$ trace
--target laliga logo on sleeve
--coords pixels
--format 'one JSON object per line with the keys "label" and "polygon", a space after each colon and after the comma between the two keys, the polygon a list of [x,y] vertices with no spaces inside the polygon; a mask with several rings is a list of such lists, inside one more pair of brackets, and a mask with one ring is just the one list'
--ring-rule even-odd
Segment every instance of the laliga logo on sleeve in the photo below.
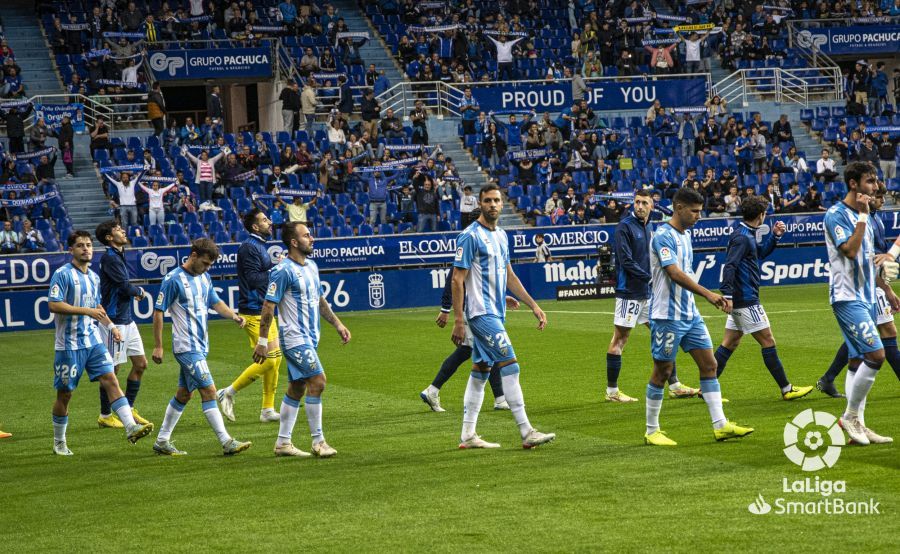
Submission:
{"label": "laliga logo on sleeve", "polygon": [[[800,413],[790,422],[785,425],[783,437],[785,446],[784,452],[787,457],[804,471],[815,471],[825,468],[834,466],[840,455],[842,446],[846,444],[845,437],[834,416],[829,413],[807,409]],[[797,445],[800,440],[810,453],[806,453]],[[818,428],[825,428],[824,433]]]}
{"label": "laliga logo on sleeve", "polygon": [[170,76],[174,77],[179,69],[185,67],[185,60],[181,57],[171,57],[162,52],[158,52],[150,56],[149,61],[151,68],[156,72],[167,72]]}

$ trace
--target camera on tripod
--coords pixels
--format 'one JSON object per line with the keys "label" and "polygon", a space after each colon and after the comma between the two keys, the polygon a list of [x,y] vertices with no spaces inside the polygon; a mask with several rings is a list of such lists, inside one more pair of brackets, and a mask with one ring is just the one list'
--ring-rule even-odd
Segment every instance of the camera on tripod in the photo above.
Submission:
{"label": "camera on tripod", "polygon": [[613,251],[610,246],[605,244],[598,247],[597,280],[597,285],[612,285],[616,283],[615,270],[615,259]]}

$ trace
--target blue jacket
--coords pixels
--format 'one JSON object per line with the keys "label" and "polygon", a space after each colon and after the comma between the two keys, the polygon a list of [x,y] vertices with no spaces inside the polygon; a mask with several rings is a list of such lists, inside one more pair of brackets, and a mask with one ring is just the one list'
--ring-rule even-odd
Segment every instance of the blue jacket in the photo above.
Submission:
{"label": "blue jacket", "polygon": [[119,325],[125,325],[133,322],[132,302],[134,298],[142,296],[141,288],[130,283],[128,271],[124,256],[124,251],[119,251],[114,248],[109,247],[101,258],[99,275],[100,277],[101,303],[113,323]]}
{"label": "blue jacket", "polygon": [[239,284],[239,312],[243,315],[260,315],[265,296],[269,277],[269,271],[274,265],[268,252],[265,241],[258,235],[252,234],[239,246],[237,261],[237,269]]}
{"label": "blue jacket", "polygon": [[636,300],[642,300],[650,298],[650,247],[651,235],[650,226],[641,221],[631,212],[618,223],[614,233],[615,253],[615,260],[617,280],[615,292],[617,298]]}
{"label": "blue jacket", "polygon": [[732,300],[734,309],[743,308],[759,304],[760,269],[758,261],[770,255],[775,248],[778,240],[771,232],[758,244],[756,237],[757,229],[742,222],[734,226],[727,248],[726,259],[723,269],[720,289],[723,295]]}
{"label": "blue jacket", "polygon": [[874,243],[875,253],[880,254],[887,253],[890,247],[890,246],[886,239],[884,223],[881,217],[877,212],[873,211],[869,220],[873,222]]}

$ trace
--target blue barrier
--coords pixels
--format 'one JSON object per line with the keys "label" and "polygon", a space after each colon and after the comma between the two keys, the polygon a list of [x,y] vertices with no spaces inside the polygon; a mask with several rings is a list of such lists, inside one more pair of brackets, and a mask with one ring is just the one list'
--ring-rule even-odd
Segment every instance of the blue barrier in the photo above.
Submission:
{"label": "blue barrier", "polygon": [[[336,311],[350,311],[408,308],[438,305],[449,269],[434,268],[430,269],[400,269],[369,272],[328,273],[321,275],[325,295]],[[826,282],[828,277],[827,253],[824,247],[779,248],[761,264],[763,285],[781,285]],[[529,263],[515,264],[515,269],[523,284],[534,298],[544,300],[555,298],[557,286],[592,283],[596,281],[597,272],[594,260],[564,260],[550,263]],[[53,318],[47,309],[47,289],[0,292],[0,331],[14,331],[49,328],[53,327]],[[713,290],[719,287],[725,252],[695,253],[695,275],[701,284]],[[138,323],[150,323],[152,315],[151,299],[158,293],[159,284],[151,284],[144,287],[151,297],[134,301],[133,306]],[[238,285],[236,280],[217,280],[215,282],[216,289],[224,301],[236,310],[238,297]],[[823,295],[823,305],[828,299]]]}
{"label": "blue barrier", "polygon": [[[453,262],[458,232],[437,233],[322,239],[316,241],[313,258],[322,270],[331,271],[367,268],[436,265]],[[554,256],[594,256],[601,245],[610,243],[614,234],[615,224],[602,225],[566,226],[509,230],[510,254],[514,261],[523,262],[534,259],[536,234],[542,233]],[[0,287],[16,287],[21,288],[47,286],[54,271],[69,261],[68,252],[0,256]],[[158,280],[189,256],[190,246],[126,249],[126,261],[133,279]],[[781,244],[824,243],[824,214],[792,215],[771,218],[785,222],[787,229]],[[691,230],[694,249],[725,248],[736,218],[703,219]],[[238,244],[222,244],[220,256],[210,273],[218,278],[235,276]],[[900,235],[900,211],[880,211],[879,215],[884,223],[887,237],[892,239]],[[283,251],[282,243],[270,242],[268,250],[273,254]],[[94,262],[98,264],[103,252],[95,252]]]}

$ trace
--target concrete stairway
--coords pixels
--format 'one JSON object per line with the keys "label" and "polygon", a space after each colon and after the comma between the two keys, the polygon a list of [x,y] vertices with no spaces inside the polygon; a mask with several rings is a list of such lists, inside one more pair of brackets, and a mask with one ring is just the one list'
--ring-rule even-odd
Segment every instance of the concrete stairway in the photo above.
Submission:
{"label": "concrete stairway", "polygon": [[372,38],[363,45],[360,50],[361,56],[367,66],[373,62],[378,70],[384,70],[386,75],[392,86],[404,80],[404,77],[394,59],[391,51],[383,41],[375,28],[371,26],[367,17],[360,10],[354,0],[334,0],[330,3],[337,8],[339,16],[344,18],[348,28],[352,31],[368,31]]}
{"label": "concrete stairway", "polygon": [[40,26],[38,18],[30,6],[31,2],[18,2],[14,0],[3,0],[0,4],[0,22],[3,26],[3,33],[15,54],[17,63],[22,69],[22,76],[28,96],[63,93],[62,84],[53,64],[52,55]]}

